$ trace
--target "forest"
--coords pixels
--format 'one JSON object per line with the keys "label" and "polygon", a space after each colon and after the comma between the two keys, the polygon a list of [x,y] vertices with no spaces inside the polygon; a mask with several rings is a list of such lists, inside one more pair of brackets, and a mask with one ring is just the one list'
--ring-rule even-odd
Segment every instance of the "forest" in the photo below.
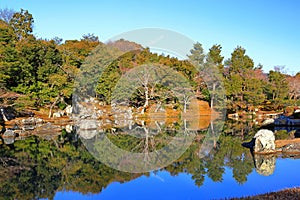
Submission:
{"label": "forest", "polygon": [[[74,89],[74,82],[81,70],[81,66],[86,64],[86,58],[96,49],[105,46],[116,49],[120,52],[126,52],[110,63],[96,82],[95,91],[95,97],[105,104],[111,104],[112,92],[120,79],[124,74],[137,66],[145,65],[149,63],[167,67],[178,72],[189,81],[189,88],[185,88],[192,92],[199,99],[208,101],[211,107],[215,107],[213,102],[225,97],[226,107],[229,113],[256,108],[263,110],[280,110],[286,107],[300,105],[300,72],[293,75],[287,74],[283,66],[274,66],[274,70],[264,73],[262,64],[255,64],[253,59],[248,55],[243,47],[237,46],[233,51],[230,58],[223,58],[221,44],[213,45],[206,53],[201,43],[197,41],[191,50],[187,60],[180,60],[172,56],[154,53],[147,47],[143,47],[133,41],[121,40],[105,44],[94,34],[84,34],[80,40],[65,40],[61,38],[43,39],[33,34],[34,18],[27,10],[14,11],[9,9],[1,9],[0,14],[0,93],[6,93],[10,92],[20,96],[13,103],[5,101],[0,95],[1,104],[5,106],[12,106],[17,109],[32,108],[50,108],[59,98],[63,100],[56,105],[63,109],[71,100]],[[144,112],[149,104],[172,104],[176,106],[180,100],[164,85],[148,82],[143,83],[140,89],[132,94],[128,103],[136,108],[141,107]],[[209,80],[203,81],[203,72],[209,71],[212,66],[218,67],[218,75],[210,76]],[[221,86],[215,79],[216,76],[222,83],[227,94],[221,94],[218,90]],[[212,88],[208,87],[208,82],[212,83]],[[187,97],[182,97],[188,102]],[[131,48],[135,50],[126,51]]]}

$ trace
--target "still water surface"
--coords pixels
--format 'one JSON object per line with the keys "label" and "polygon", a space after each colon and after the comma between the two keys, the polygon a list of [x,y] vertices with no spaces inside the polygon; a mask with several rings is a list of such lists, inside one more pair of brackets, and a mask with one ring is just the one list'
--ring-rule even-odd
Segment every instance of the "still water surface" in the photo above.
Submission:
{"label": "still water surface", "polygon": [[[197,130],[197,136],[192,144],[182,156],[170,165],[158,170],[145,173],[125,173],[111,168],[96,160],[86,149],[80,137],[75,131],[68,133],[64,131],[58,136],[49,138],[34,136],[28,137],[8,145],[2,144],[0,149],[1,179],[0,185],[1,189],[0,196],[9,199],[215,199],[246,196],[264,193],[293,187],[300,186],[300,176],[297,172],[300,166],[300,161],[297,156],[275,155],[264,156],[260,155],[252,155],[249,150],[241,146],[242,141],[249,141],[257,129],[250,124],[244,123],[228,123],[224,126],[222,134],[218,138],[210,137],[214,142],[214,148],[201,159],[198,153],[207,130]],[[125,149],[132,149],[137,141],[126,136],[126,129],[122,129],[122,134],[118,135],[118,130],[105,129],[104,133],[114,142]],[[157,144],[162,146],[164,141],[162,136],[156,135]],[[177,124],[172,127],[182,128],[182,124]],[[162,132],[167,135],[170,133],[162,128]],[[144,146],[140,145],[142,151]],[[184,128],[188,128],[186,123]]]}
{"label": "still water surface", "polygon": [[205,175],[205,180],[201,188],[195,185],[191,174],[185,173],[181,173],[173,177],[170,173],[163,171],[156,173],[151,173],[149,177],[144,176],[126,183],[112,183],[100,193],[96,194],[88,194],[84,195],[78,192],[70,191],[61,191],[56,193],[55,199],[217,199],[233,197],[239,197],[251,195],[260,194],[267,192],[280,190],[286,188],[300,186],[300,177],[299,173],[295,173],[300,165],[300,159],[286,159],[278,158],[276,164],[276,168],[273,174],[269,176],[264,176],[259,174],[255,171],[252,171],[247,178],[247,182],[240,184],[233,177],[232,170],[226,166],[222,182],[215,182]]}

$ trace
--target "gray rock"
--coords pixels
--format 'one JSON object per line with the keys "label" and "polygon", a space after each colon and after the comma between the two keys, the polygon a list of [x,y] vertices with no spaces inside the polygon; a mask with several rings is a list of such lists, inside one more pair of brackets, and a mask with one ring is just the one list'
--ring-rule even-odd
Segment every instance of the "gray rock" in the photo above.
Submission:
{"label": "gray rock", "polygon": [[65,108],[64,112],[65,112],[67,116],[71,116],[72,114],[73,109],[71,105],[69,105]]}
{"label": "gray rock", "polygon": [[33,125],[43,123],[43,119],[39,118],[31,117],[29,118],[23,119],[21,120],[21,124],[26,125]]}
{"label": "gray rock", "polygon": [[15,132],[13,130],[9,130],[9,129],[5,131],[2,137],[5,138],[14,138],[15,136]]}
{"label": "gray rock", "polygon": [[269,130],[263,129],[257,132],[254,137],[255,139],[254,152],[259,153],[274,153],[275,151],[275,136],[273,132]]}
{"label": "gray rock", "polygon": [[9,137],[11,138],[3,138],[3,142],[6,144],[13,144],[15,140],[13,137]]}
{"label": "gray rock", "polygon": [[82,120],[75,124],[78,126],[76,130],[78,135],[82,138],[88,140],[94,138],[97,134],[98,133],[97,128],[98,127],[97,122],[96,120]]}
{"label": "gray rock", "polygon": [[298,153],[296,154],[300,153],[300,143],[294,143],[286,145],[285,146],[281,148],[283,154],[284,153]]}

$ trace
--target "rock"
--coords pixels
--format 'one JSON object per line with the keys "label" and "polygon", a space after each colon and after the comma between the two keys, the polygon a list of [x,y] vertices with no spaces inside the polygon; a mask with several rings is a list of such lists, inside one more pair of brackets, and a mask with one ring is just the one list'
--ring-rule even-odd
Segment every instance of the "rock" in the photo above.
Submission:
{"label": "rock", "polygon": [[54,112],[52,116],[54,118],[59,118],[63,116],[64,115],[64,111],[56,111],[58,112]]}
{"label": "rock", "polygon": [[276,159],[275,155],[267,155],[255,154],[254,157],[254,162],[257,173],[266,176],[268,176],[274,173],[276,161]]}
{"label": "rock", "polygon": [[73,108],[71,107],[73,106],[69,105],[65,108],[64,112],[65,112],[67,116],[70,116],[72,113]]}
{"label": "rock", "polygon": [[262,125],[264,126],[272,124],[274,124],[275,120],[271,118],[269,119],[267,119],[263,121]]}
{"label": "rock", "polygon": [[8,129],[3,133],[2,138],[14,138],[15,136],[15,132],[12,130]]}
{"label": "rock", "polygon": [[9,138],[3,138],[3,142],[6,144],[13,144],[15,140],[16,139],[11,137]]}
{"label": "rock", "polygon": [[25,119],[23,119],[21,120],[21,124],[26,125],[32,125],[39,124],[43,123],[43,119],[39,118],[32,117]]}
{"label": "rock", "polygon": [[14,143],[15,139],[15,135],[16,135],[14,131],[12,130],[7,129],[3,134],[2,137],[5,144],[10,144]]}
{"label": "rock", "polygon": [[262,129],[257,132],[254,137],[255,138],[255,142],[254,149],[253,149],[255,153],[274,153],[275,151],[275,137],[273,132],[269,130],[265,129]]}
{"label": "rock", "polygon": [[285,145],[285,146],[281,148],[282,153],[290,153],[295,154],[293,153],[299,154],[300,152],[300,143],[290,143],[292,144]]}
{"label": "rock", "polygon": [[93,138],[98,134],[97,127],[98,127],[97,122],[96,120],[82,120],[78,123],[78,127],[77,132],[81,139],[82,138],[88,140]]}
{"label": "rock", "polygon": [[47,140],[50,140],[56,137],[56,136],[61,134],[61,127],[57,125],[51,124],[53,123],[47,122],[49,123],[44,124],[41,126],[36,128],[34,132],[33,133],[33,134],[43,138]]}
{"label": "rock", "polygon": [[39,118],[34,118],[36,119],[35,122],[37,124],[43,123],[43,119]]}
{"label": "rock", "polygon": [[73,126],[68,124],[69,125],[66,125],[65,129],[67,133],[71,133],[73,130]]}

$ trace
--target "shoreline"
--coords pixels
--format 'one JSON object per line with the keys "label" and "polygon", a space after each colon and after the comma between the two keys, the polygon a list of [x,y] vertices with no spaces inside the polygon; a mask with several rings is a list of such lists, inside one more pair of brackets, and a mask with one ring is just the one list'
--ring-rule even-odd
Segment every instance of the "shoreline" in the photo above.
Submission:
{"label": "shoreline", "polygon": [[296,187],[294,188],[288,188],[277,191],[260,194],[251,196],[239,197],[240,198],[233,197],[235,198],[229,198],[232,200],[247,200],[268,199],[276,200],[291,199],[300,199],[300,187]]}

